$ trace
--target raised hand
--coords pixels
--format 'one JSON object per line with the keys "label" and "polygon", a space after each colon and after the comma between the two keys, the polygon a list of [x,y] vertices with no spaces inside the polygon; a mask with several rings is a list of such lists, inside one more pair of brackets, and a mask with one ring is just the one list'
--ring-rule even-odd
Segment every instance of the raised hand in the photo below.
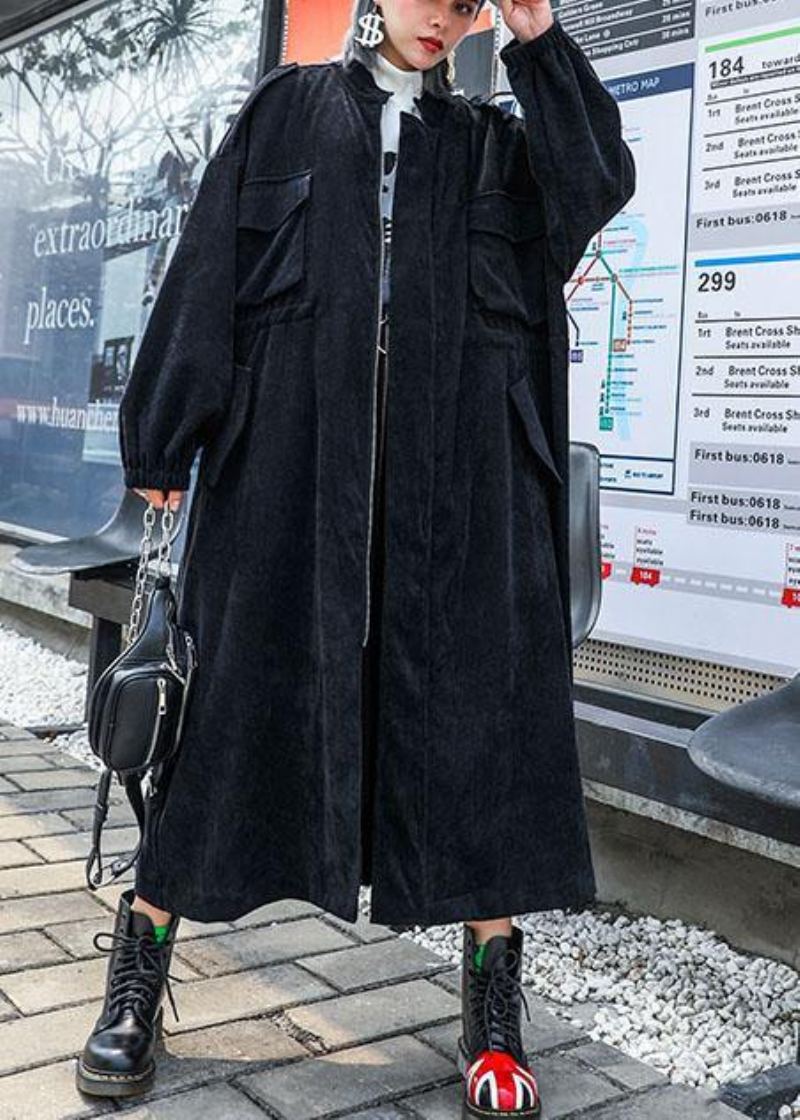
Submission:
{"label": "raised hand", "polygon": [[549,28],[554,21],[550,0],[499,0],[498,4],[504,21],[514,36],[521,42],[527,41],[537,37]]}

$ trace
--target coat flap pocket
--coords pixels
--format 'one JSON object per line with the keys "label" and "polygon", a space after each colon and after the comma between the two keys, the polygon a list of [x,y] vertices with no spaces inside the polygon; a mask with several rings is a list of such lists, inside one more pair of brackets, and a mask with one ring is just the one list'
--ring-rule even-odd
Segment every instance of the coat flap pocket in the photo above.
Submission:
{"label": "coat flap pocket", "polygon": [[512,195],[500,190],[489,190],[473,196],[468,202],[468,228],[497,234],[513,241],[519,241],[535,237],[545,232],[544,220],[540,204],[537,199],[518,195]]}
{"label": "coat flap pocket", "polygon": [[563,484],[563,479],[556,467],[548,441],[537,410],[531,389],[526,376],[509,385],[508,389],[520,415],[529,442],[533,450],[548,469],[559,484]]}
{"label": "coat flap pocket", "polygon": [[250,228],[267,232],[279,228],[292,212],[307,201],[310,194],[312,171],[310,169],[279,178],[259,177],[244,181],[239,193],[237,227]]}
{"label": "coat flap pocket", "polygon": [[252,373],[249,367],[237,364],[234,368],[234,381],[231,402],[223,424],[212,441],[209,442],[203,453],[205,462],[205,477],[209,486],[214,487],[218,482],[224,463],[239,438],[247,416],[250,399]]}

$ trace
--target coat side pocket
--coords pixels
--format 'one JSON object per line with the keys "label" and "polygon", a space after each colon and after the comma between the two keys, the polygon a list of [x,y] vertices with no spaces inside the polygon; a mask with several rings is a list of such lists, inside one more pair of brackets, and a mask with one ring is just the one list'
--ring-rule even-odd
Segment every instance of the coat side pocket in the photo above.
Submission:
{"label": "coat side pocket", "polygon": [[563,479],[556,467],[550,446],[535,404],[527,376],[523,376],[508,386],[508,390],[520,417],[530,446],[539,459],[550,472],[554,479],[559,485],[563,485]]}
{"label": "coat side pocket", "polygon": [[237,303],[247,306],[260,305],[293,288],[304,278],[306,271],[306,232],[308,204],[311,192],[312,171],[307,169],[282,177],[257,177],[244,182],[239,190],[237,217]]}
{"label": "coat side pocket", "polygon": [[217,485],[225,462],[239,439],[248,414],[252,387],[252,372],[250,367],[238,364],[234,366],[233,393],[224,423],[214,438],[204,449],[201,467],[208,486],[213,488]]}

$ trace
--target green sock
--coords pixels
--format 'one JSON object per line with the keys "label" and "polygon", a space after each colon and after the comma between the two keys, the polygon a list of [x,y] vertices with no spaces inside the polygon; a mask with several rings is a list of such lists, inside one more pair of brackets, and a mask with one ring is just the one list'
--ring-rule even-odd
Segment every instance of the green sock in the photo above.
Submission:
{"label": "green sock", "polygon": [[488,942],[483,942],[476,946],[473,959],[479,970],[483,968],[483,958]]}
{"label": "green sock", "polygon": [[157,943],[162,943],[166,937],[169,927],[169,923],[162,925],[155,925],[153,926],[155,937]]}

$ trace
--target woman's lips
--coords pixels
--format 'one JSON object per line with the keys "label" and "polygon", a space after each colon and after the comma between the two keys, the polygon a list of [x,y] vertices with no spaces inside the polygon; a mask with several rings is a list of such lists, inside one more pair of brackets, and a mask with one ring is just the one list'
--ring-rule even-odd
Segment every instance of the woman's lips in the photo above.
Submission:
{"label": "woman's lips", "polygon": [[440,40],[433,38],[427,38],[419,37],[419,40],[430,53],[436,53],[441,50],[443,45]]}

